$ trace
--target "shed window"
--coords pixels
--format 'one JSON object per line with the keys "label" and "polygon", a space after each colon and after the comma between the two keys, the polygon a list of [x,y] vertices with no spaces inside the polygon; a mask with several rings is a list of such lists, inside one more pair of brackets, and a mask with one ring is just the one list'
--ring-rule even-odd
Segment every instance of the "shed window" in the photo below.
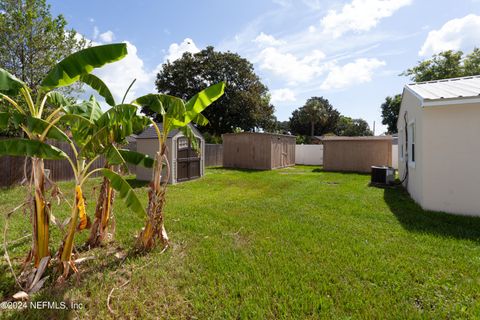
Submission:
{"label": "shed window", "polygon": [[415,135],[416,137],[415,128],[415,122],[411,122],[408,127],[408,146],[409,160],[409,164],[410,164],[414,165],[415,163],[416,158],[415,151]]}
{"label": "shed window", "polygon": [[188,139],[183,137],[178,139],[178,149],[184,149],[188,148]]}

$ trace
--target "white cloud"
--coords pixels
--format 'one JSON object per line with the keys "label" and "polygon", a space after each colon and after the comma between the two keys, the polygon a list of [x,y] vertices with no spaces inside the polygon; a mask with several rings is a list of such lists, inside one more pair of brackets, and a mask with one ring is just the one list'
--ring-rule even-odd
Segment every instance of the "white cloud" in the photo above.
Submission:
{"label": "white cloud", "polygon": [[311,33],[317,32],[315,31],[317,30],[315,26],[311,25],[308,27],[308,31]]}
{"label": "white cloud", "polygon": [[458,50],[466,46],[472,46],[480,44],[480,16],[472,14],[470,14],[462,18],[453,19],[447,22],[438,30],[433,30],[429,32],[427,38],[419,52],[420,57],[447,50]]}
{"label": "white cloud", "polygon": [[271,103],[286,102],[291,102],[296,101],[296,97],[294,92],[291,89],[287,88],[283,88],[281,89],[276,89],[271,91]]}
{"label": "white cloud", "polygon": [[274,36],[266,34],[262,32],[252,41],[254,42],[260,44],[258,45],[271,46],[276,46],[281,45],[286,43],[285,41],[277,39]]}
{"label": "white cloud", "polygon": [[412,3],[413,0],[352,0],[352,2],[344,5],[342,9],[338,12],[335,10],[330,10],[326,16],[322,19],[321,24],[325,33],[337,38],[349,31],[357,32],[370,30],[378,24],[382,18],[385,18],[390,16],[399,9]]}
{"label": "white cloud", "polygon": [[183,53],[188,52],[192,53],[196,53],[200,51],[191,38],[185,38],[182,43],[178,44],[176,43],[172,43],[169,47],[168,54],[164,57],[164,61],[168,61],[172,62],[182,57]]}
{"label": "white cloud", "polygon": [[99,37],[102,42],[110,43],[111,42],[115,39],[115,37],[114,33],[110,30],[109,30],[105,32],[100,34]]}
{"label": "white cloud", "polygon": [[329,73],[319,88],[326,90],[335,89],[341,89],[356,84],[370,82],[372,79],[373,72],[378,68],[385,65],[385,62],[374,58],[367,59],[365,58],[359,58],[353,62],[340,66],[336,65],[331,68]]}
{"label": "white cloud", "polygon": [[126,100],[128,103],[135,97],[154,91],[154,83],[156,72],[156,70],[148,71],[145,67],[143,60],[138,56],[136,46],[126,40],[128,54],[124,59],[107,65],[93,72],[102,79],[109,87],[117,103],[120,103],[126,90],[132,81],[136,78],[136,82],[130,91]]}
{"label": "white cloud", "polygon": [[321,74],[325,69],[321,62],[325,58],[325,54],[319,50],[315,50],[310,54],[301,59],[290,53],[282,53],[277,48],[269,47],[262,50],[258,56],[257,59],[260,64],[261,69],[270,71],[275,74],[284,77],[289,83],[304,82],[309,81],[314,77]]}

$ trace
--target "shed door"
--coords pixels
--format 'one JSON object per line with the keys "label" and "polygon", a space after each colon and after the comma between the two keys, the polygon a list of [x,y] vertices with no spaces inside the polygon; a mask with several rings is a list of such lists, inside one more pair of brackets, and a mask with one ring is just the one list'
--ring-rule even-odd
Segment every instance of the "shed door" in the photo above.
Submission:
{"label": "shed door", "polygon": [[[177,181],[184,181],[200,177],[200,154],[195,151],[192,147],[188,139],[184,137],[177,138]],[[197,142],[200,147],[200,141],[198,138]]]}

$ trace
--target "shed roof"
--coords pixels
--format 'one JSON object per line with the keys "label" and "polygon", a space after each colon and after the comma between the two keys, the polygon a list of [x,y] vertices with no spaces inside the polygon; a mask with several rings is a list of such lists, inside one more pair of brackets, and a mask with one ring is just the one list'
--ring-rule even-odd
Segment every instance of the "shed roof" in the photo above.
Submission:
{"label": "shed roof", "polygon": [[[135,138],[138,140],[139,139],[157,139],[157,134],[155,128],[151,125]],[[193,125],[189,124],[190,127],[194,132],[197,136],[202,137],[201,133]],[[171,138],[175,136],[179,131],[179,129],[175,129],[169,132],[168,138]],[[163,129],[163,124],[161,123],[157,123],[157,125],[161,132]]]}
{"label": "shed roof", "polygon": [[430,101],[465,98],[478,98],[480,95],[480,75],[476,76],[473,76],[440,80],[414,83],[406,85],[406,88],[410,90],[419,98],[424,101]]}
{"label": "shed roof", "polygon": [[259,132],[252,132],[244,131],[246,132],[230,133],[226,133],[222,134],[222,136],[226,136],[245,135],[264,135],[277,136],[293,138],[295,138],[297,137],[293,135],[279,134],[275,133]]}
{"label": "shed roof", "polygon": [[322,141],[379,141],[390,140],[390,141],[394,138],[391,136],[353,136],[355,137],[349,136],[323,136]]}

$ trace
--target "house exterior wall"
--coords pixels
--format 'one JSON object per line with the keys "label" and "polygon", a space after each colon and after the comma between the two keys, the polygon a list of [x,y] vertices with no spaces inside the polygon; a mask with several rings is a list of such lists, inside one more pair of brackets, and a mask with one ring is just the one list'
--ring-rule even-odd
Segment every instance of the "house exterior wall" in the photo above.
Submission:
{"label": "house exterior wall", "polygon": [[[404,90],[397,127],[399,133],[398,152],[398,170],[400,179],[404,178],[408,166],[408,178],[404,182],[404,186],[408,191],[410,195],[417,203],[422,204],[423,202],[423,175],[422,170],[425,163],[424,155],[426,153],[424,149],[425,145],[425,140],[423,124],[423,114],[420,100],[408,90]],[[415,164],[407,164],[407,158],[409,156],[406,143],[405,130],[405,124],[408,125],[414,123],[415,129]],[[403,148],[404,158],[401,157],[402,149]],[[405,112],[406,114],[406,123],[405,120]]]}
{"label": "house exterior wall", "polygon": [[423,159],[425,164],[423,168],[423,198],[421,204],[425,209],[461,214],[480,216],[480,171],[478,165],[480,157],[480,103],[464,104],[423,107],[423,114],[424,142],[423,149]]}
{"label": "house exterior wall", "polygon": [[325,171],[356,172],[371,172],[371,166],[391,166],[392,162],[392,139],[387,138],[379,140],[376,136],[374,140],[366,138],[360,139],[349,139],[345,138],[341,140],[331,140],[325,139],[323,142],[324,149],[323,162]]}

